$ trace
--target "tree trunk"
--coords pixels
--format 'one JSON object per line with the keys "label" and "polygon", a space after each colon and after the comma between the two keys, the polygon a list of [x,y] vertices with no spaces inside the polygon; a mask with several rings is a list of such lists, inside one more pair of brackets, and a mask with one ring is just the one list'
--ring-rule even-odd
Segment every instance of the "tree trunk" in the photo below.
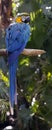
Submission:
{"label": "tree trunk", "polygon": [[0,28],[1,26],[1,0],[0,1]]}
{"label": "tree trunk", "polygon": [[7,26],[10,22],[10,18],[12,15],[12,0],[0,0],[0,4],[1,10],[0,11],[1,23],[5,26]]}

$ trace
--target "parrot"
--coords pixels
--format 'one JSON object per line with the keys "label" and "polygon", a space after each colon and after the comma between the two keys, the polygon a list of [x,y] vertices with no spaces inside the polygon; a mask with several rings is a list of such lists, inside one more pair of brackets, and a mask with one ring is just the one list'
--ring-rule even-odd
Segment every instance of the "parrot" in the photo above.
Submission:
{"label": "parrot", "polygon": [[16,84],[16,73],[18,65],[18,58],[19,56],[26,46],[28,41],[30,37],[30,17],[29,13],[23,12],[22,13],[18,13],[15,18],[13,23],[12,23],[7,27],[6,32],[6,39],[5,37],[6,42],[6,46],[8,54],[8,58],[9,72],[10,85],[9,90],[9,95],[10,107],[10,111],[11,115],[14,115],[14,105],[17,104],[17,97],[16,93],[17,89]]}

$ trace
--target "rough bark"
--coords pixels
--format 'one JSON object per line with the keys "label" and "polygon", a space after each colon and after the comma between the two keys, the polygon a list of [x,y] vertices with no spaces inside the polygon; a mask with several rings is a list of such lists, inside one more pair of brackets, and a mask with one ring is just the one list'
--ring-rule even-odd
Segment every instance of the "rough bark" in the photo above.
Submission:
{"label": "rough bark", "polygon": [[1,0],[0,4],[1,10],[0,12],[1,20],[2,23],[0,24],[4,24],[4,26],[9,24],[10,22],[10,18],[12,15],[12,0]]}

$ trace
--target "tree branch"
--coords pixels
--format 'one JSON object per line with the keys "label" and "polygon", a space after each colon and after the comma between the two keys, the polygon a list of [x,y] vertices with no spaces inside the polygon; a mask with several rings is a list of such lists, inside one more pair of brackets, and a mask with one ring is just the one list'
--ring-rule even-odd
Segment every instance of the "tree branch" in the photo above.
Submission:
{"label": "tree branch", "polygon": [[[33,56],[40,55],[46,53],[46,51],[37,49],[24,49],[21,54],[29,56]],[[6,49],[0,49],[0,56],[8,56],[8,53]]]}
{"label": "tree branch", "polygon": [[40,55],[44,53],[46,53],[46,51],[37,49],[24,49],[22,53],[24,55],[33,56]]}

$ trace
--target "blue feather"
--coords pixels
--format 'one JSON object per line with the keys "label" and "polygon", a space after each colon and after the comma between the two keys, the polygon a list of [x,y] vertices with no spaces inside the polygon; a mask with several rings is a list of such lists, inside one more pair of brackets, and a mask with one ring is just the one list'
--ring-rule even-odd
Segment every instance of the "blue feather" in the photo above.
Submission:
{"label": "blue feather", "polygon": [[10,97],[10,101],[12,108],[14,106],[15,98],[15,94],[16,90],[15,92],[16,88],[16,73],[18,61],[17,58],[14,63],[10,65],[9,64],[9,68],[10,80],[10,92],[9,90]]}
{"label": "blue feather", "polygon": [[9,27],[7,30],[6,41],[6,45],[9,53],[10,52],[11,52],[18,49],[24,44],[26,44],[29,38],[30,34],[30,26],[29,25],[25,23],[20,23],[22,24],[18,23],[15,23],[17,24],[14,24],[10,26]]}
{"label": "blue feather", "polygon": [[10,77],[10,101],[12,108],[14,105],[15,96],[16,82],[16,73],[18,61],[18,57],[25,47],[29,39],[30,35],[30,28],[29,24],[23,23],[15,23],[11,25],[7,28],[6,33],[6,45],[8,52],[9,55],[8,56],[9,69]]}

